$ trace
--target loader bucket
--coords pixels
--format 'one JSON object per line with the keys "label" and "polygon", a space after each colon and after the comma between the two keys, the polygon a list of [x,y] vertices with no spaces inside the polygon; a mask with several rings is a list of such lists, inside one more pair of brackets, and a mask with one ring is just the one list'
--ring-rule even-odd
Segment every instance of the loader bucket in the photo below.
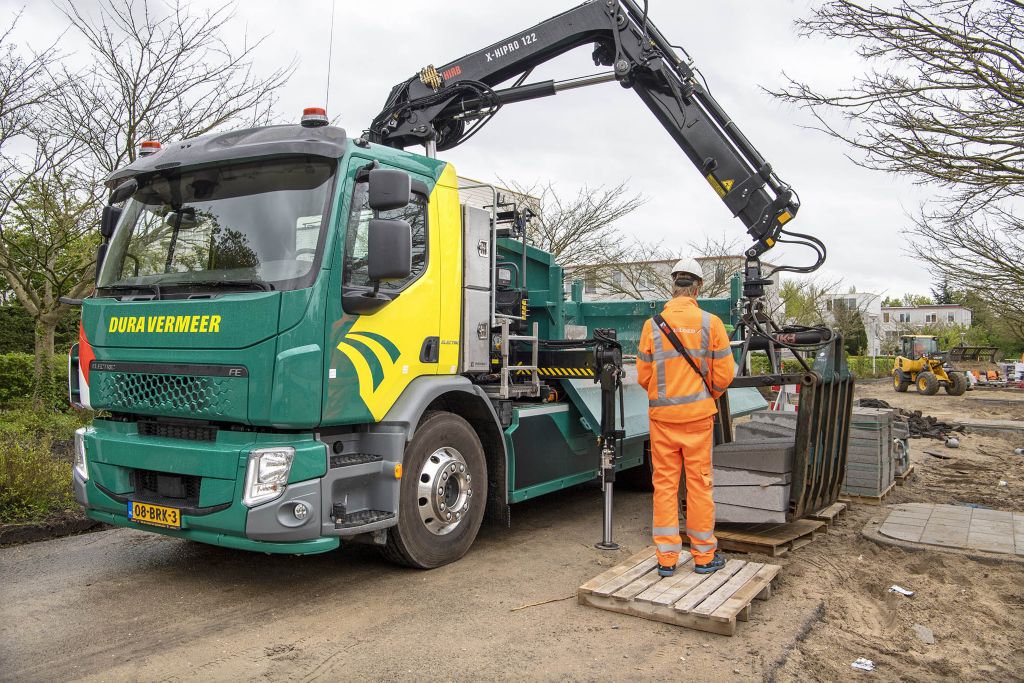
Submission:
{"label": "loader bucket", "polygon": [[947,359],[951,362],[972,361],[981,361],[995,364],[998,351],[997,347],[969,346],[958,346],[949,350]]}

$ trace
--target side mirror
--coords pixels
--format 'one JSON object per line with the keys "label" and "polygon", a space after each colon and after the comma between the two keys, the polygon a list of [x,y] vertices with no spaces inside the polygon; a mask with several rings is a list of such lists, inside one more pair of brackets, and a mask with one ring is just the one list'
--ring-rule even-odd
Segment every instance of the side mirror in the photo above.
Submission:
{"label": "side mirror", "polygon": [[384,211],[403,208],[408,205],[411,200],[411,178],[409,174],[403,171],[390,169],[372,169],[368,173],[369,195],[368,202],[371,209]]}
{"label": "side mirror", "polygon": [[383,280],[407,278],[411,273],[411,226],[407,221],[399,220],[371,219],[368,228],[367,259],[367,274],[369,279],[375,283]]}
{"label": "side mirror", "polygon": [[95,262],[96,262],[95,271],[97,280],[107,253],[108,243],[104,242],[97,246]]}
{"label": "side mirror", "polygon": [[119,185],[111,192],[109,199],[109,204],[115,204],[123,202],[132,196],[138,189],[138,183],[136,179],[131,178]]}
{"label": "side mirror", "polygon": [[103,207],[100,229],[101,236],[105,239],[109,239],[113,234],[116,225],[122,214],[122,209],[118,207],[108,205]]}

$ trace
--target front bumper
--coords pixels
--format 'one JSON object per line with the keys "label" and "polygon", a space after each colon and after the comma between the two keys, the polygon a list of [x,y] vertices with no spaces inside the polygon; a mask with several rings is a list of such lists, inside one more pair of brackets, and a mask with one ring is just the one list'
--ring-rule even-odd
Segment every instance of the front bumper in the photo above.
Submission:
{"label": "front bumper", "polygon": [[[99,420],[84,436],[89,479],[84,481],[76,470],[73,477],[74,495],[90,518],[116,525],[227,547],[264,552],[302,554],[328,551],[340,546],[339,538],[322,537],[320,515],[320,482],[327,469],[326,448],[311,435],[218,431],[215,441],[199,441],[139,435],[136,423]],[[296,452],[286,490],[280,498],[249,509],[241,503],[248,453],[256,447],[291,445]],[[167,529],[130,520],[126,511],[132,499],[176,508],[181,511],[181,529]],[[153,499],[153,491],[139,492],[140,473],[146,476],[187,480],[194,486],[188,499]],[[309,513],[301,520],[292,513],[298,502],[305,503]]]}
{"label": "front bumper", "polygon": [[[339,547],[342,537],[351,537],[395,524],[397,513],[386,519],[358,526],[335,524],[332,508],[340,500],[351,512],[373,507],[397,511],[398,481],[391,473],[394,463],[381,458],[358,465],[328,467],[327,447],[312,435],[218,431],[215,442],[199,442],[139,435],[133,423],[99,421],[84,435],[89,479],[84,481],[76,470],[72,479],[75,498],[85,509],[88,517],[107,523],[230,548],[270,553],[307,554],[329,551]],[[287,487],[279,499],[250,508],[241,503],[249,452],[257,447],[291,445],[296,453]],[[138,491],[138,472],[193,480],[198,491],[189,501],[149,499]],[[128,506],[132,500],[173,507],[181,511],[181,529],[170,529],[136,522],[128,518]],[[384,441],[389,452],[400,446],[395,439],[376,439],[367,444],[363,434],[345,436],[346,448],[355,450]],[[301,518],[294,511],[301,502],[307,511]]]}

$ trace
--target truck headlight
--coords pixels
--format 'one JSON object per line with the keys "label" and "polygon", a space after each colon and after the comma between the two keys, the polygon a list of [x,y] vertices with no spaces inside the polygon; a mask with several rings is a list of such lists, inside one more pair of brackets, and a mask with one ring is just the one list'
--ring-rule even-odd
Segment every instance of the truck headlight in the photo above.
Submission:
{"label": "truck headlight", "polygon": [[286,486],[295,452],[293,447],[278,447],[254,450],[250,452],[247,467],[244,493],[242,501],[248,508],[276,499],[282,495]]}
{"label": "truck headlight", "polygon": [[74,469],[83,480],[87,481],[89,477],[86,456],[86,452],[84,438],[86,428],[83,427],[76,430],[74,437]]}

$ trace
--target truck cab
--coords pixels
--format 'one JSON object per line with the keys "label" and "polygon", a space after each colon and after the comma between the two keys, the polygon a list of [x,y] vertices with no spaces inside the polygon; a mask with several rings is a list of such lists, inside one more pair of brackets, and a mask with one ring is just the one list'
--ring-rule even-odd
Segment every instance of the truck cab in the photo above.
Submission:
{"label": "truck cab", "polygon": [[[562,273],[551,257],[516,241],[497,238],[493,213],[461,206],[455,169],[443,161],[351,138],[335,126],[284,125],[213,134],[163,147],[109,176],[114,202],[106,209],[95,294],[83,302],[81,332],[70,358],[71,400],[99,412],[93,424],[76,435],[75,495],[91,519],[234,548],[299,555],[333,550],[344,540],[375,543],[397,562],[427,568],[457,559],[469,548],[485,515],[507,521],[510,503],[592,479],[599,466],[594,430],[599,424],[584,396],[573,402],[541,388],[537,371],[519,371],[537,392],[512,396],[496,387],[495,329],[505,329],[507,339],[527,339],[526,315],[541,322],[544,336],[562,339]],[[510,299],[522,321],[495,327],[495,270],[516,278],[538,268],[528,308],[526,295]],[[626,439],[620,469],[642,463],[647,424],[638,422]],[[576,370],[582,396],[594,374]]]}

